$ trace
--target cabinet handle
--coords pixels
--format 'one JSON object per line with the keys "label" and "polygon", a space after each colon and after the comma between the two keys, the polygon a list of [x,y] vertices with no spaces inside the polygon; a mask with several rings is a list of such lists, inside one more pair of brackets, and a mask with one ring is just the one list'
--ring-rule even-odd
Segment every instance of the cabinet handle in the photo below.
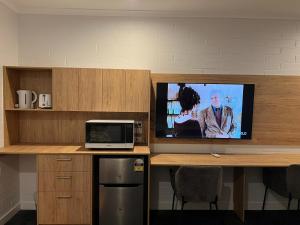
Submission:
{"label": "cabinet handle", "polygon": [[72,158],[56,158],[56,161],[72,161]]}
{"label": "cabinet handle", "polygon": [[56,179],[72,179],[72,176],[57,176]]}
{"label": "cabinet handle", "polygon": [[61,199],[67,199],[72,198],[72,195],[67,195],[65,196],[56,196],[56,198]]}

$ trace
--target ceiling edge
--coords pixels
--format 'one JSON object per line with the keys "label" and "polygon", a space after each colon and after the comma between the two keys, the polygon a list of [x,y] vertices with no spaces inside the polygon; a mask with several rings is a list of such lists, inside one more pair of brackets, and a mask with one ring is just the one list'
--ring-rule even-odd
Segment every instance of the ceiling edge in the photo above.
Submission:
{"label": "ceiling edge", "polygon": [[212,18],[241,19],[261,19],[284,20],[299,20],[299,17],[279,17],[244,15],[225,15],[214,15],[197,11],[188,12],[184,11],[166,11],[144,10],[121,10],[99,9],[88,9],[66,8],[54,8],[50,9],[44,8],[22,8],[18,7],[13,3],[8,0],[0,0],[0,3],[2,3],[16,13],[25,15],[29,14],[38,15],[50,15],[83,16],[93,16],[130,17],[154,17],[177,18]]}
{"label": "ceiling edge", "polygon": [[[50,15],[55,15],[78,16],[100,16],[123,17],[161,17],[172,18],[176,17],[181,18],[215,18],[238,19],[257,19],[292,20],[299,20],[299,17],[272,17],[262,16],[236,15],[218,15],[206,14],[202,12],[198,12],[196,11],[192,12],[176,11],[162,11],[140,10],[125,10],[93,9],[82,9],[66,8],[60,9],[32,8],[21,8],[17,10],[19,14]],[[0,0],[1,1],[9,1],[7,0]]]}

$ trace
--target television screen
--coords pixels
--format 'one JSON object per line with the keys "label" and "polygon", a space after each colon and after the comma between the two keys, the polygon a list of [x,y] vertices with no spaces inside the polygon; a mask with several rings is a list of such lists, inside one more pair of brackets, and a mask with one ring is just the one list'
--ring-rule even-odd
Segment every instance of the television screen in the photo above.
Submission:
{"label": "television screen", "polygon": [[234,139],[251,139],[252,133],[252,123],[254,92],[254,84],[216,84],[194,83],[157,83],[156,114],[156,137],[165,138],[210,138],[223,139],[227,138]]}

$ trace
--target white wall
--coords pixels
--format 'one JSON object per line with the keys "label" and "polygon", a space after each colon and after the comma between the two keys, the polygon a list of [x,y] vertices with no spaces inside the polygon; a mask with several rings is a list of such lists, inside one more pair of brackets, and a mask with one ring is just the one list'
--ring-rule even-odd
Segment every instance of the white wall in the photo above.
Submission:
{"label": "white wall", "polygon": [[[18,204],[19,200],[19,185],[18,162],[18,157],[14,156],[0,156],[0,225],[9,213],[14,211]],[[3,90],[2,77],[3,73],[2,66],[7,64],[12,65],[17,65],[18,61],[18,18],[16,14],[0,3],[0,94]],[[0,97],[0,146],[3,146],[3,95],[1,94]]]}
{"label": "white wall", "polygon": [[[19,61],[22,66],[54,66],[151,69],[152,72],[183,73],[236,74],[265,74],[296,75],[300,74],[300,21],[229,19],[177,18],[99,17],[20,15],[19,52]],[[152,184],[153,196],[152,207],[161,209],[170,208],[171,193],[167,169],[153,169],[152,174]],[[174,151],[178,152],[187,149],[197,152],[203,151],[238,152],[254,151],[246,146],[208,145],[154,145],[153,150],[158,151]],[[263,188],[259,169],[248,169],[249,203],[248,207],[252,209],[259,208],[263,195]],[[221,199],[221,207],[226,208],[232,208],[232,169],[225,169],[225,191]],[[285,200],[273,195],[268,202],[267,208],[271,207],[280,209],[287,204]],[[269,146],[262,148],[258,147],[256,152],[287,151],[299,151],[298,148],[284,149],[284,147],[276,148]]]}

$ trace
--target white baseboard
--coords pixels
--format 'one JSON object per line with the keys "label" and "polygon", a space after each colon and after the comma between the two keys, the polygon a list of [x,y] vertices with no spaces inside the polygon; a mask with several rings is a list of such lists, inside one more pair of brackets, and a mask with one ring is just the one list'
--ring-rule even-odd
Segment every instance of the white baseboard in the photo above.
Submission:
{"label": "white baseboard", "polygon": [[33,201],[21,201],[20,204],[20,209],[23,210],[36,210],[35,202]]}
{"label": "white baseboard", "polygon": [[16,215],[17,212],[20,211],[20,205],[18,202],[16,205],[12,207],[9,211],[2,216],[0,218],[0,225],[4,225],[6,223],[15,215]]}

